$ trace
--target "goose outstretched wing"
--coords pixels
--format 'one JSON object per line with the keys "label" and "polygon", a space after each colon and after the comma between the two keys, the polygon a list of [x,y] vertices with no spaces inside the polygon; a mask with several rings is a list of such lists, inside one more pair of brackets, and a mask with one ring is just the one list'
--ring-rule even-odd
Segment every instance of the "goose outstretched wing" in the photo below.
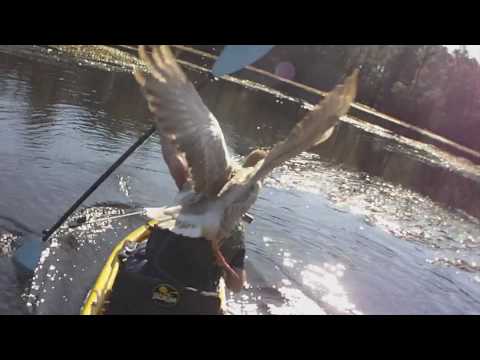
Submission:
{"label": "goose outstretched wing", "polygon": [[140,59],[147,65],[150,72],[136,71],[135,78],[140,85],[148,103],[149,108],[153,115],[153,119],[160,133],[174,141],[180,151],[185,153],[191,176],[194,192],[205,194],[210,197],[214,197],[229,179],[231,172],[231,164],[223,133],[216,119],[203,102],[193,85],[187,78],[175,59],[169,47],[165,45],[148,47],[142,44],[139,48]]}

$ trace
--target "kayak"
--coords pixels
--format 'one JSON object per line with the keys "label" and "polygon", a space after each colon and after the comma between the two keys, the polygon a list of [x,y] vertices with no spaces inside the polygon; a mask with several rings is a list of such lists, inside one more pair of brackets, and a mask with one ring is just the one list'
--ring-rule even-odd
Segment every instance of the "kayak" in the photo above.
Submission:
{"label": "kayak", "polygon": [[[141,242],[148,238],[157,221],[152,220],[142,226],[141,226],[129,234],[116,245],[101,271],[95,282],[93,287],[89,292],[85,300],[80,312],[81,315],[103,315],[108,304],[108,301],[119,270],[120,262],[119,255],[123,250],[125,246],[128,242]],[[221,300],[223,313],[225,313],[225,305],[226,301],[225,288],[223,281],[220,281],[219,293]]]}

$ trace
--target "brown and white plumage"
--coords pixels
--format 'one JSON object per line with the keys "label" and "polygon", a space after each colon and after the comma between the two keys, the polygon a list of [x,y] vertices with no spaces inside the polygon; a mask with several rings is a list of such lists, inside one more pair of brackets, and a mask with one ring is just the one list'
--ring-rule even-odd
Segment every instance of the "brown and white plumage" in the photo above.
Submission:
{"label": "brown and white plumage", "polygon": [[139,47],[140,57],[146,64],[151,73],[136,71],[135,76],[145,95],[155,123],[159,132],[175,143],[179,151],[184,153],[190,170],[190,179],[193,189],[180,199],[177,206],[151,211],[148,216],[161,220],[161,225],[176,233],[192,237],[204,237],[216,244],[230,235],[233,228],[256,200],[261,186],[261,182],[277,166],[318,144],[328,139],[340,117],[346,114],[356,95],[358,72],[347,78],[344,84],[338,86],[312,111],[307,114],[293,129],[285,140],[277,144],[268,152],[254,151],[241,166],[233,164],[229,156],[221,129],[216,119],[204,104],[192,84],[188,80],[176,61],[168,46],[153,47],[150,53],[144,45]]}
{"label": "brown and white plumage", "polygon": [[204,194],[214,198],[230,176],[232,168],[222,131],[215,117],[204,104],[193,85],[186,77],[167,46],[155,47],[149,53],[144,46],[139,46],[140,57],[150,69],[151,73],[146,76],[140,72],[135,72],[135,77],[142,88],[155,121],[158,131],[165,136],[173,138],[179,149],[185,153],[190,169],[195,192]]}

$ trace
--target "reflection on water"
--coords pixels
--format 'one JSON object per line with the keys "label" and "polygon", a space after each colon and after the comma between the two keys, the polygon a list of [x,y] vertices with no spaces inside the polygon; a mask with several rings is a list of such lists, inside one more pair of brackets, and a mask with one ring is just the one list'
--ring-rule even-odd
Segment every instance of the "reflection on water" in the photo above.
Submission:
{"label": "reflection on water", "polygon": [[304,285],[317,290],[322,289],[325,293],[325,295],[321,297],[321,301],[333,307],[339,312],[357,314],[363,314],[355,309],[355,305],[350,302],[347,294],[340,281],[346,269],[342,264],[337,264],[333,265],[326,263],[321,267],[314,265],[307,265],[306,269],[301,273]]}
{"label": "reflection on water", "polygon": [[[479,203],[471,200],[479,197],[478,167],[433,148],[351,118],[345,118],[327,143],[277,169],[267,181],[252,211],[256,219],[247,231],[247,268],[250,286],[241,294],[228,296],[231,313],[263,314],[476,313],[479,308],[479,252],[480,246]],[[24,311],[20,295],[28,284],[18,277],[9,255],[21,241],[39,239],[41,230],[51,225],[78,196],[149,127],[147,107],[129,71],[135,60],[128,56],[116,62],[116,53],[108,53],[106,63],[98,63],[102,56],[86,61],[73,60],[42,47],[0,47],[0,173],[0,244],[7,244],[5,256],[0,256],[0,313],[18,313]],[[228,145],[235,156],[245,156],[252,147],[269,146],[278,141],[309,108],[307,103],[283,96],[267,88],[243,81],[212,79],[194,66],[186,66],[189,77],[197,84],[206,103],[220,120]],[[76,313],[95,277],[114,243],[144,219],[130,218],[124,222],[80,228],[71,236],[62,237],[43,253],[43,265],[38,268],[31,288],[23,298],[36,313]],[[84,205],[89,206],[106,202],[111,205],[84,210],[97,218],[140,206],[156,206],[172,203],[176,190],[161,156],[159,141],[156,134],[101,186]]]}
{"label": "reflection on water", "polygon": [[[364,173],[352,172],[321,160],[315,155],[304,154],[276,171],[268,181],[260,199],[252,211],[258,220],[250,227],[253,240],[266,232],[261,241],[252,240],[250,256],[256,261],[260,258],[263,268],[277,267],[274,273],[263,272],[259,280],[255,275],[252,282],[275,284],[280,294],[289,300],[280,308],[298,314],[308,307],[310,313],[316,312],[356,314],[365,313],[476,313],[478,306],[478,271],[480,235],[479,221],[460,211],[450,211],[429,199],[402,187]],[[253,306],[259,300],[245,297],[236,309],[242,313],[270,313],[279,306],[262,299],[262,306]],[[469,304],[460,310],[456,304],[459,294],[465,294]],[[440,264],[438,256],[449,258],[449,268]],[[261,216],[270,209],[275,209],[275,215]],[[301,289],[302,298],[293,296]],[[314,303],[305,303],[314,298]]]}

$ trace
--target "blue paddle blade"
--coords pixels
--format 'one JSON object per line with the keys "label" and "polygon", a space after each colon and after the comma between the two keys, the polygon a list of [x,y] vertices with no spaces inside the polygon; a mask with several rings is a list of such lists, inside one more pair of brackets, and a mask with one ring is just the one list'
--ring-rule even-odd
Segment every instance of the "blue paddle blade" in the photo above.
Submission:
{"label": "blue paddle blade", "polygon": [[36,239],[27,239],[24,243],[20,248],[16,250],[14,254],[13,259],[16,264],[21,266],[25,271],[33,272],[35,269],[40,259],[42,250],[43,250],[42,242]]}
{"label": "blue paddle blade", "polygon": [[212,74],[218,77],[234,73],[256,62],[268,53],[275,45],[227,45],[215,63],[212,70]]}

